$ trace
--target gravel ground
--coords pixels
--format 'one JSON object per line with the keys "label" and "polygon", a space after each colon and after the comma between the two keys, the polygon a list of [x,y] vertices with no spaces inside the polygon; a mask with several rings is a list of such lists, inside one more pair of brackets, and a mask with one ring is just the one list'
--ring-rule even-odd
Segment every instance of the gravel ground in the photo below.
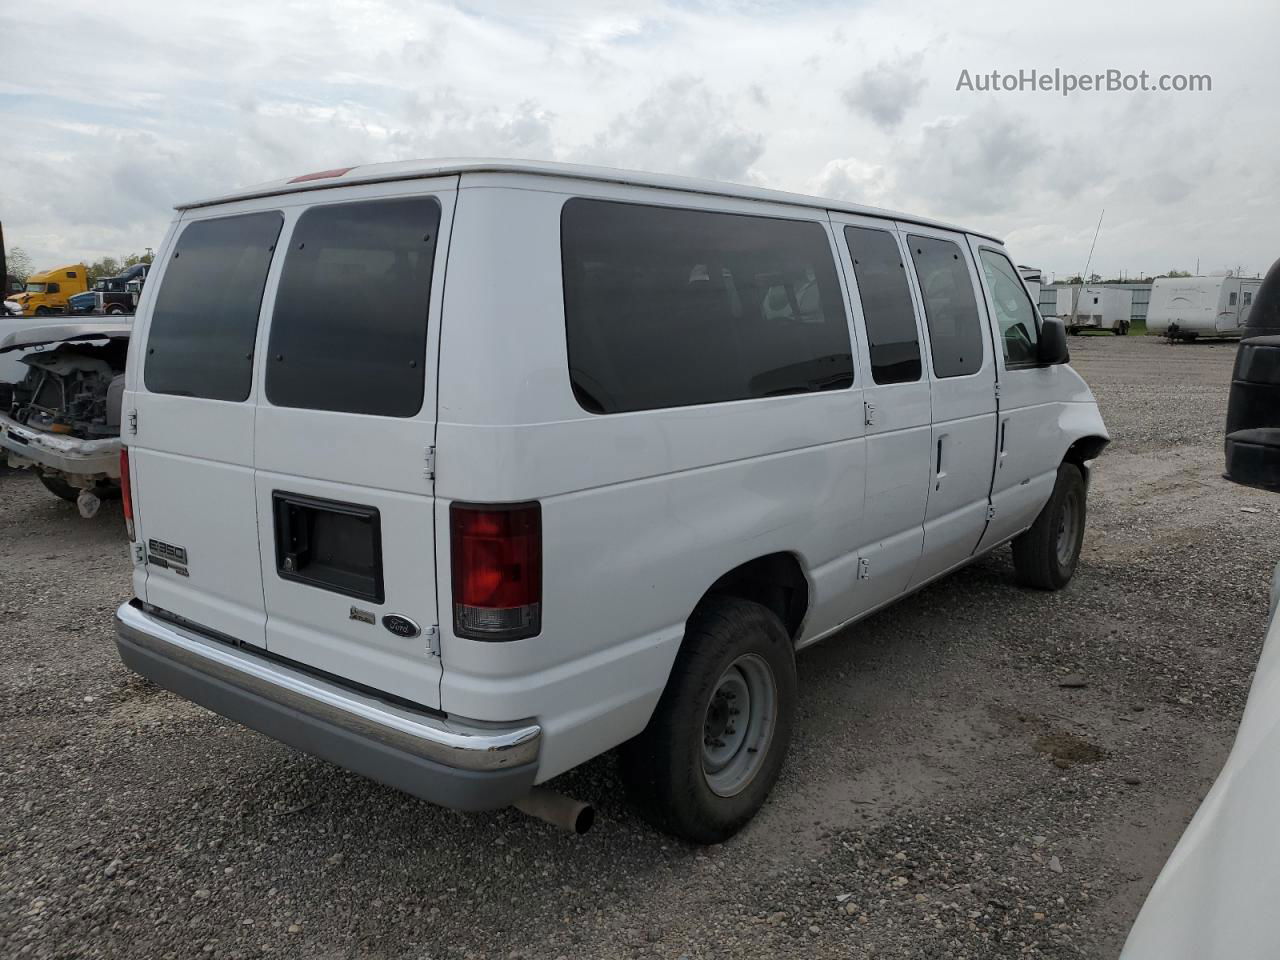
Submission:
{"label": "gravel ground", "polygon": [[1269,573],[1280,556],[1280,498],[1221,480],[1221,434],[1234,347],[1132,338],[1073,338],[1076,365],[1096,390],[1115,440],[1096,465],[1085,554],[1072,586],[1053,596],[1015,588],[1007,549],[800,656],[802,707],[789,763],[766,811],[734,841],[700,851],[649,831],[621,800],[611,757],[599,758],[555,782],[563,791],[595,802],[601,818],[591,835],[574,838],[511,811],[471,816],[442,810],[332,767],[227,722],[128,675],[114,655],[109,614],[130,592],[118,507],[86,522],[24,475],[0,476],[0,848],[0,957],[611,958],[615,957],[1113,957],[1167,853],[1227,755],[1261,644]]}

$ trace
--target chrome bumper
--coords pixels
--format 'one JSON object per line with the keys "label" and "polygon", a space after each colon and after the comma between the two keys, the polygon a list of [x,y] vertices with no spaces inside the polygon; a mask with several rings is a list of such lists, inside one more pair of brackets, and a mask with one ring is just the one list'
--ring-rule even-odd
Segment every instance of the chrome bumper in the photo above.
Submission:
{"label": "chrome bumper", "polygon": [[156,683],[227,717],[301,749],[435,803],[462,809],[485,809],[504,806],[528,792],[535,776],[542,729],[537,723],[491,724],[439,716],[400,706],[317,677],[244,648],[201,634],[196,628],[177,625],[143,609],[138,600],[122,605],[116,612],[117,646],[126,665]]}
{"label": "chrome bumper", "polygon": [[7,453],[15,466],[27,466],[31,464],[66,474],[84,476],[105,475],[112,479],[119,479],[120,437],[113,437],[89,440],[44,432],[24,426],[6,415],[0,413],[0,448]]}

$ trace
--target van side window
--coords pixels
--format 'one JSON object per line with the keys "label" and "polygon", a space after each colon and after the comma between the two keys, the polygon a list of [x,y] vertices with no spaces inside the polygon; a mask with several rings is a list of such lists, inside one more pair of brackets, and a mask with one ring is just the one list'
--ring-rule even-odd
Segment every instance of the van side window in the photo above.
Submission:
{"label": "van side window", "polygon": [[569,373],[578,404],[592,413],[615,413],[842,389],[853,383],[852,348],[842,294],[828,235],[820,223],[573,197],[562,210],[562,260]]}
{"label": "van side window", "polygon": [[165,271],[153,312],[145,357],[144,380],[148,392],[239,402],[246,400],[250,392],[255,339],[267,272],[284,218],[279,211],[269,211],[193,222],[183,230]]}
{"label": "van side window", "polygon": [[919,381],[922,373],[919,342],[914,309],[900,249],[892,234],[880,229],[845,226],[844,232],[852,260],[864,317],[874,383],[887,384]]}
{"label": "van side window", "polygon": [[1038,330],[1034,310],[1025,286],[1011,262],[1002,254],[989,248],[981,248],[980,259],[998,323],[1006,365],[1037,363]]}
{"label": "van side window", "polygon": [[423,404],[426,339],[433,264],[442,207],[432,196],[315,206],[301,214],[291,237],[274,306],[265,387],[268,400],[277,406],[400,417],[417,415]]}
{"label": "van side window", "polygon": [[908,239],[925,306],[934,373],[939,379],[974,374],[982,365],[982,333],[972,281],[958,244],[948,240],[912,235]]}
{"label": "van side window", "polygon": [[1233,306],[1237,305],[1237,293],[1233,291],[1229,295],[1229,306]]}

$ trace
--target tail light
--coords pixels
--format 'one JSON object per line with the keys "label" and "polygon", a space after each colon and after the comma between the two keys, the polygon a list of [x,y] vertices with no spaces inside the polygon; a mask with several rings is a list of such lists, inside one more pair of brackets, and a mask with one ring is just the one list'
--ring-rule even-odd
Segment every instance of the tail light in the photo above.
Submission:
{"label": "tail light", "polygon": [[120,452],[120,478],[122,506],[128,535],[130,542],[135,541],[135,525],[131,489],[129,455],[127,447],[122,446]]}
{"label": "tail light", "polygon": [[475,640],[506,641],[532,637],[541,631],[541,512],[539,504],[481,505],[453,503],[450,509],[454,634]]}

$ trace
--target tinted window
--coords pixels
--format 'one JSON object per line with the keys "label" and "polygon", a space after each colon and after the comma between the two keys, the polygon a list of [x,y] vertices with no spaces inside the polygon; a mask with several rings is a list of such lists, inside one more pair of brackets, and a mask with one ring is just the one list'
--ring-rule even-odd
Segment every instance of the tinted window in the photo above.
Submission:
{"label": "tinted window", "polygon": [[1029,296],[1023,283],[1010,261],[1003,255],[993,250],[984,248],[979,254],[1000,331],[1006,364],[1036,363],[1038,332],[1035,316]]}
{"label": "tinted window", "polygon": [[433,197],[417,197],[313,207],[302,214],[292,234],[277,294],[271,328],[266,393],[272,405],[404,417],[415,415],[423,404],[425,352],[431,279],[441,206]]}
{"label": "tinted window", "polygon": [[[56,293],[60,292],[60,284],[55,282],[47,283],[46,290],[47,293]],[[1234,305],[1236,295],[1232,294],[1232,302]]]}
{"label": "tinted window", "polygon": [[257,324],[268,268],[283,219],[277,211],[193,222],[183,230],[168,265],[153,310],[144,369],[145,385],[150,392],[243,402],[249,395]]}
{"label": "tinted window", "polygon": [[879,384],[918,381],[922,372],[916,321],[904,265],[897,242],[891,234],[883,230],[845,226],[845,234],[852,259],[864,316],[874,381]]}
{"label": "tinted window", "polygon": [[847,388],[853,381],[850,336],[827,232],[817,223],[576,198],[566,202],[562,217],[562,249],[570,381],[581,405],[592,412],[611,413]]}
{"label": "tinted window", "polygon": [[982,363],[982,335],[975,294],[967,265],[956,243],[931,237],[909,236],[908,240],[925,307],[934,372],[937,377],[944,378],[967,375],[979,371]]}

